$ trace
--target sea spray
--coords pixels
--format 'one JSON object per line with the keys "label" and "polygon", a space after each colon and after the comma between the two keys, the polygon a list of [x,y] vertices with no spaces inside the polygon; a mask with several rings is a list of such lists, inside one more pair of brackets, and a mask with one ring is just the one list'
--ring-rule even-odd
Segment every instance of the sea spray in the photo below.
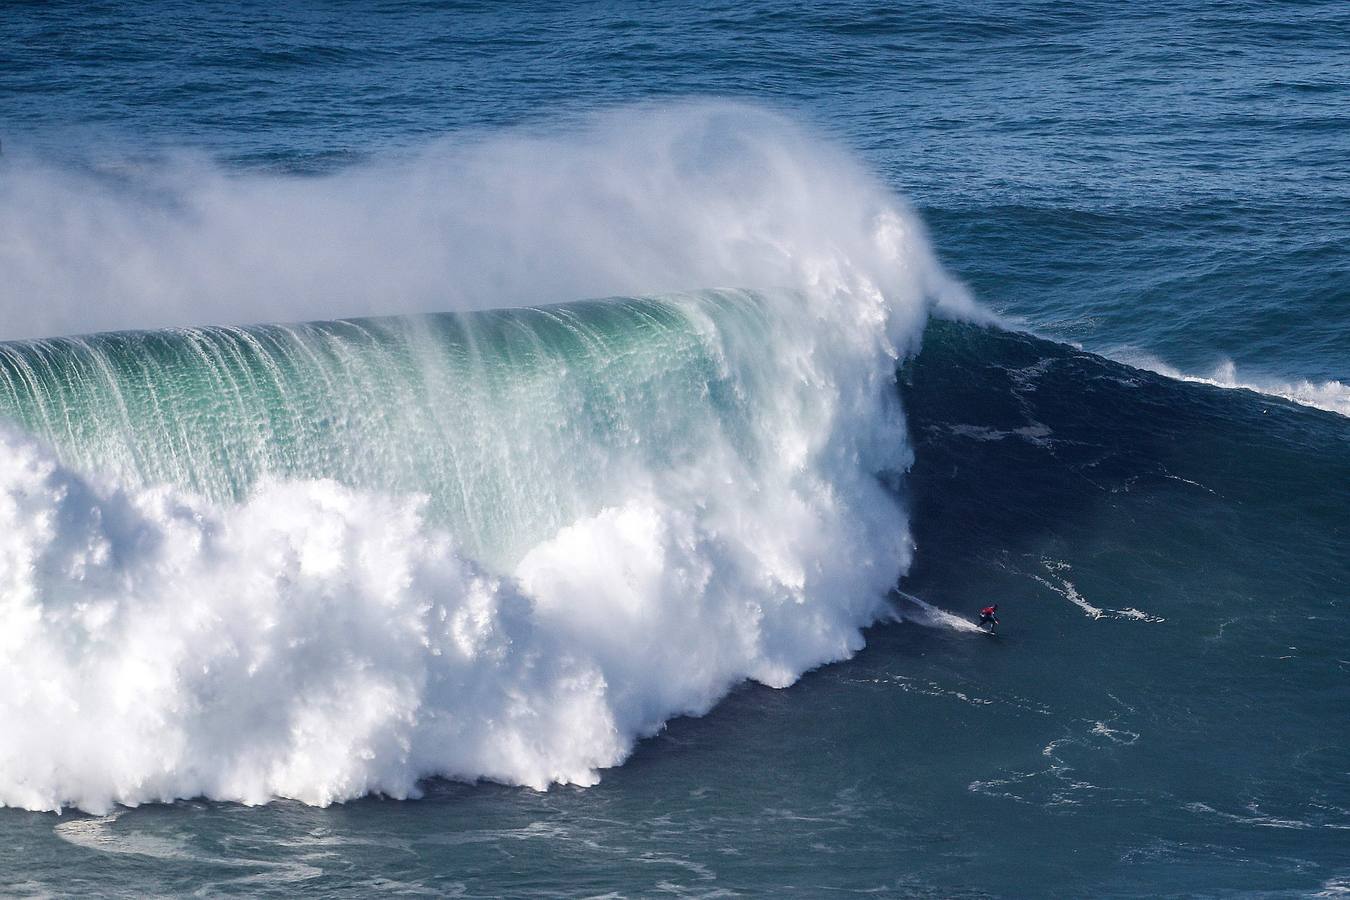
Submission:
{"label": "sea spray", "polygon": [[[504,307],[617,295],[631,296],[714,287],[766,288],[825,283],[860,269],[883,291],[921,280],[941,304],[975,313],[964,291],[936,266],[921,227],[901,201],[843,150],[781,115],[750,105],[710,101],[627,107],[595,114],[570,129],[546,126],[463,133],[316,178],[228,172],[187,153],[54,163],[22,156],[8,157],[0,183],[0,340],[137,328],[325,320],[343,317]],[[900,303],[894,310],[898,335],[913,336],[915,322]]]}
{"label": "sea spray", "polygon": [[[335,307],[432,304],[434,281],[452,306],[462,297],[452,275],[473,270],[451,237],[475,236],[477,292],[498,302],[641,285],[682,291],[519,310],[244,328],[188,328],[9,344],[0,349],[0,407],[15,426],[0,433],[0,600],[6,625],[0,675],[0,730],[0,804],[87,810],[196,795],[254,803],[281,796],[322,804],[374,792],[414,797],[420,779],[434,775],[529,785],[589,784],[674,714],[701,714],[742,679],[787,686],[808,668],[854,653],[910,557],[906,517],[878,478],[911,462],[894,383],[894,361],[914,347],[934,301],[962,302],[904,207],[834,151],[773,116],[705,106],[669,111],[624,133],[614,118],[577,137],[518,139],[466,187],[447,174],[449,203],[427,182],[436,214],[403,223],[427,228],[413,257],[394,256],[389,291],[345,283],[346,264],[273,280],[288,258],[249,244],[254,268],[238,276],[294,314],[332,288]],[[115,308],[116,315],[247,316],[256,297],[229,279],[179,266],[153,235],[139,273],[202,307]],[[274,187],[286,198],[275,215],[349,214],[371,173]],[[183,200],[194,212],[182,241],[235,251],[211,210],[255,209],[258,185],[221,183],[212,204]],[[464,197],[487,201],[499,223],[468,215]],[[383,253],[387,220],[368,232]],[[110,275],[107,292],[140,286]]]}

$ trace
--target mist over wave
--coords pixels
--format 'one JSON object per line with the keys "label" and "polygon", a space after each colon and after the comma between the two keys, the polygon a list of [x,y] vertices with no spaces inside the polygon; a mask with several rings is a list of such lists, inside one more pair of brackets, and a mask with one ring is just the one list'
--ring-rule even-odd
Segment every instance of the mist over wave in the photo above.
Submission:
{"label": "mist over wave", "polygon": [[590,783],[672,715],[704,712],[741,679],[786,686],[811,667],[852,654],[911,557],[906,515],[880,479],[904,471],[911,459],[894,384],[895,360],[914,349],[933,305],[970,309],[903,204],[836,150],[778,116],[746,107],[705,104],[613,113],[569,134],[489,136],[321,179],[234,176],[177,165],[112,181],[21,162],[4,173],[1,265],[15,273],[0,296],[6,337],[207,322],[279,321],[620,296],[598,304],[281,328],[196,328],[0,345],[0,552],[0,720],[26,724],[0,733],[0,804],[87,810],[197,795],[255,803],[279,796],[322,804],[375,791],[406,798],[431,774],[530,785]]}

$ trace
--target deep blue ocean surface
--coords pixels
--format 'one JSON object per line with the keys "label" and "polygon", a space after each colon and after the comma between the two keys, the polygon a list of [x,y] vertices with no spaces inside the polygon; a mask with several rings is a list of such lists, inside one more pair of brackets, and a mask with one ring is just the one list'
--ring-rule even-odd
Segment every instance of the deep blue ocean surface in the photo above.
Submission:
{"label": "deep blue ocean surface", "polygon": [[[1338,896],[1350,894],[1350,478],[1350,5],[1235,2],[884,4],[8,3],[0,6],[0,724],[0,891],[17,895],[424,894],[464,896]],[[972,631],[972,613],[997,600],[1002,624],[993,638]]]}

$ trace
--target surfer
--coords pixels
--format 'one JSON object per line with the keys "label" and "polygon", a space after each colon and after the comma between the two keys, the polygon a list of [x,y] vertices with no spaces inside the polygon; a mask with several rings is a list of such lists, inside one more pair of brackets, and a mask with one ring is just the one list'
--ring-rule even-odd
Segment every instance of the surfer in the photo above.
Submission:
{"label": "surfer", "polygon": [[993,604],[982,609],[980,612],[979,626],[982,627],[988,625],[991,632],[999,622],[995,614],[998,608],[998,604]]}

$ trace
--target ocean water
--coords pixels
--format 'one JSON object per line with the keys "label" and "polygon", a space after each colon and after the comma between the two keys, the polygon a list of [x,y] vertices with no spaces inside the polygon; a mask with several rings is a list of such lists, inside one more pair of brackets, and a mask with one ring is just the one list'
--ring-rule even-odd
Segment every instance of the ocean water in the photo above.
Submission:
{"label": "ocean water", "polygon": [[[831,4],[538,5],[157,3],[5,4],[0,14],[0,892],[13,895],[424,894],[466,896],[1339,896],[1350,892],[1350,661],[1341,626],[1350,590],[1350,12],[1338,3]],[[972,611],[999,602],[999,635],[977,633]]]}

